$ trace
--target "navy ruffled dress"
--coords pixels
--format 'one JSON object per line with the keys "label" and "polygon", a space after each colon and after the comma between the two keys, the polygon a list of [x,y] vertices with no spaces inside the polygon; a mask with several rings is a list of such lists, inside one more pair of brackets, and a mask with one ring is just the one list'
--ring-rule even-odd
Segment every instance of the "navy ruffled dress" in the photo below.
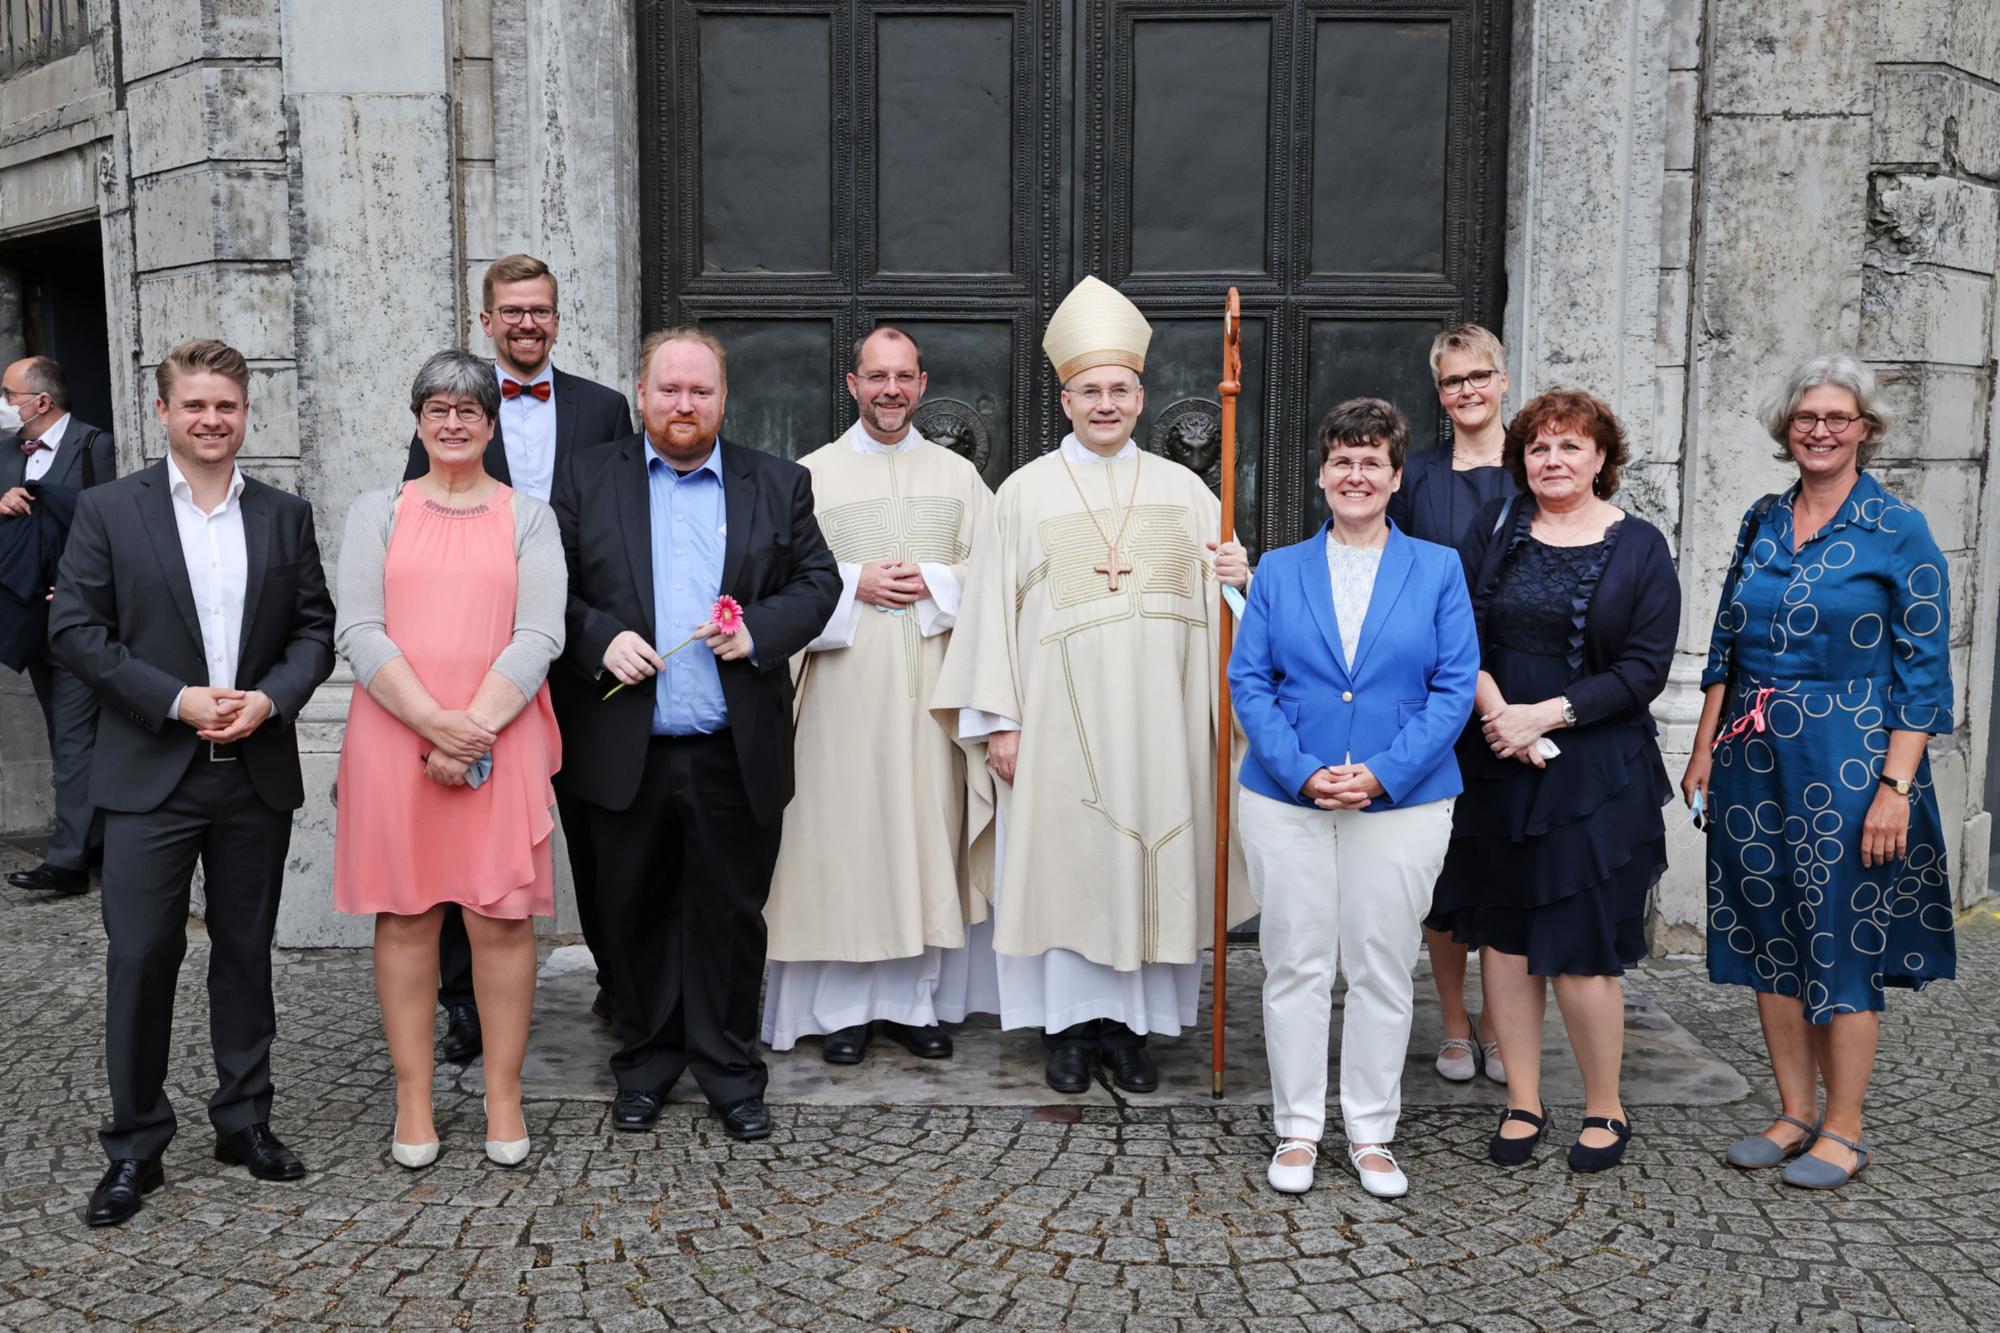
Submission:
{"label": "navy ruffled dress", "polygon": [[1526,957],[1531,975],[1618,975],[1645,956],[1647,902],[1667,862],[1663,807],[1673,796],[1648,707],[1665,685],[1679,623],[1679,586],[1663,536],[1651,525],[1631,515],[1614,523],[1601,541],[1582,547],[1551,547],[1532,538],[1533,498],[1523,497],[1502,532],[1492,532],[1501,505],[1489,505],[1461,543],[1480,628],[1482,666],[1510,702],[1538,702],[1567,694],[1579,723],[1550,735],[1563,752],[1541,769],[1492,754],[1475,715],[1456,749],[1466,787],[1455,808],[1453,837],[1426,924],[1467,945]]}
{"label": "navy ruffled dress", "polygon": [[1869,868],[1859,862],[1860,831],[1877,793],[1891,729],[1945,734],[1953,729],[1948,568],[1923,516],[1863,473],[1839,513],[1794,553],[1793,488],[1777,499],[1752,541],[1748,514],[1738,535],[1738,579],[1717,614],[1703,686],[1735,679],[1729,724],[1750,712],[1762,689],[1764,728],[1743,730],[1717,746],[1711,778],[1708,853],[1708,968],[1712,980],[1801,999],[1810,1022],[1884,1008],[1885,988],[1920,989],[1931,980],[1955,976],[1954,916],[1943,822],[1927,755],[1917,768],[1904,858]]}

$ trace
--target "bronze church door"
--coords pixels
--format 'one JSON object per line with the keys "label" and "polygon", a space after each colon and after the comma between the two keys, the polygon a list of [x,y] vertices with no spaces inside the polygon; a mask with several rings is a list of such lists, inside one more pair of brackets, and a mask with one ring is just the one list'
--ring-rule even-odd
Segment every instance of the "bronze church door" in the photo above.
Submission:
{"label": "bronze church door", "polygon": [[1411,416],[1419,445],[1441,426],[1423,355],[1432,333],[1448,321],[1499,320],[1507,18],[1506,0],[1219,0],[925,0],[673,0],[641,8],[643,208],[647,325],[699,321],[729,345],[732,393],[724,433],[735,441],[795,457],[833,437],[853,419],[843,380],[851,339],[882,321],[906,326],[921,342],[931,383],[920,426],[980,462],[991,482],[1055,444],[1064,430],[1039,342],[1042,323],[1079,276],[1096,273],[1131,295],[1155,324],[1141,442],[1213,475],[1221,297],[1230,284],[1242,289],[1246,314],[1241,489],[1245,540],[1290,541],[1320,519],[1310,439],[1318,417],[1339,398],[1366,391],[1393,397]]}

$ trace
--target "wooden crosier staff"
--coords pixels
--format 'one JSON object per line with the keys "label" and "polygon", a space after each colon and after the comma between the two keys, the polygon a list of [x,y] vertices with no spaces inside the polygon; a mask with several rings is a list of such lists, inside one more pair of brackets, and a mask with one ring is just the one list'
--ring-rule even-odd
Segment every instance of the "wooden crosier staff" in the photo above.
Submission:
{"label": "wooden crosier staff", "polygon": [[[1215,836],[1215,877],[1212,1030],[1212,1098],[1223,1098],[1227,953],[1230,807],[1233,725],[1227,670],[1233,641],[1233,621],[1225,603],[1219,616],[1219,672]],[[1221,450],[1220,467],[1221,543],[1235,540],[1236,400],[1241,388],[1240,296],[1237,288],[1229,288],[1225,310],[1222,377],[1218,387],[1221,409]]]}

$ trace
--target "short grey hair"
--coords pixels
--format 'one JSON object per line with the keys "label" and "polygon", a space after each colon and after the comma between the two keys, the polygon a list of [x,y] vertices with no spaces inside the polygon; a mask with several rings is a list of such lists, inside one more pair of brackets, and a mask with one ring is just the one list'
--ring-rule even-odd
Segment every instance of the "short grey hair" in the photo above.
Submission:
{"label": "short grey hair", "polygon": [[497,420],[501,399],[497,375],[492,362],[460,349],[447,349],[430,356],[418,370],[411,391],[411,409],[414,416],[420,414],[425,403],[432,397],[442,395],[454,398],[472,397],[479,403],[489,420]]}
{"label": "short grey hair", "polygon": [[1758,409],[1759,420],[1779,447],[1775,454],[1781,461],[1794,462],[1789,446],[1789,421],[1807,392],[1816,387],[1827,385],[1848,390],[1854,396],[1860,416],[1868,423],[1869,430],[1857,449],[1857,466],[1866,467],[1890,429],[1891,417],[1881,403],[1876,377],[1869,367],[1848,354],[1835,353],[1818,355],[1801,363]]}
{"label": "short grey hair", "polygon": [[23,378],[29,392],[48,395],[55,408],[65,412],[69,410],[70,400],[65,375],[59,363],[43,354],[24,358]]}

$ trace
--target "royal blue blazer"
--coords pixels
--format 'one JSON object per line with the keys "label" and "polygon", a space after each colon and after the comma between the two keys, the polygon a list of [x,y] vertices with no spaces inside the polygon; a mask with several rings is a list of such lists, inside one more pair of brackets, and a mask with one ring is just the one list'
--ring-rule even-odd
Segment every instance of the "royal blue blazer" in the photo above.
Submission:
{"label": "royal blue blazer", "polygon": [[1409,537],[1391,524],[1351,671],[1342,652],[1325,549],[1326,527],[1304,541],[1267,554],[1257,566],[1228,668],[1235,710],[1250,743],[1239,773],[1242,786],[1271,798],[1309,807],[1300,790],[1318,769],[1355,761],[1366,765],[1386,790],[1367,810],[1404,808],[1457,795],[1464,789],[1453,749],[1472,711],[1481,655],[1462,563],[1454,550]]}

